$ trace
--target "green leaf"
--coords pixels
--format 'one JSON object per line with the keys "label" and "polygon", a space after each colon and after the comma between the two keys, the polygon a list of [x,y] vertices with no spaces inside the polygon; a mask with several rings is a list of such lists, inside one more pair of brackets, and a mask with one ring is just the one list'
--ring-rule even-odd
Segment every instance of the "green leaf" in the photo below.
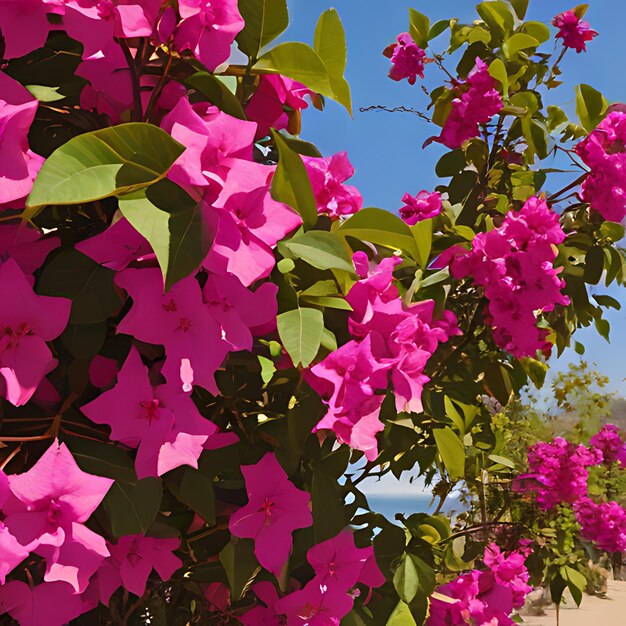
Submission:
{"label": "green leaf", "polygon": [[85,438],[65,435],[64,440],[81,470],[93,474],[132,484],[137,483],[137,478],[132,460],[126,452],[112,444]]}
{"label": "green leaf", "polygon": [[300,296],[304,297],[315,296],[329,296],[336,295],[338,291],[337,283],[333,280],[323,280],[317,282],[300,293]]}
{"label": "green leaf", "polygon": [[514,469],[516,467],[514,462],[506,457],[498,455],[493,454],[488,456],[489,459],[494,462],[509,468]]}
{"label": "green leaf", "polygon": [[520,20],[524,19],[528,8],[529,0],[508,0],[513,7],[517,16]]}
{"label": "green leaf", "polygon": [[576,6],[573,10],[574,14],[580,19],[582,19],[586,13],[589,7],[589,4],[585,3],[584,4],[580,4]]}
{"label": "green leaf", "polygon": [[317,54],[324,64],[329,76],[334,99],[345,106],[349,113],[352,114],[352,108],[350,88],[344,77],[347,59],[347,49],[345,33],[340,17],[335,9],[330,9],[321,14],[316,26],[314,40],[314,49]]}
{"label": "green leaf", "polygon": [[238,7],[245,24],[244,28],[236,37],[238,46],[241,51],[253,59],[257,58],[261,49],[281,34],[287,27],[289,23],[289,18],[286,0],[239,0]]}
{"label": "green leaf", "polygon": [[303,300],[310,304],[323,307],[349,311],[353,311],[353,309],[349,303],[344,299],[340,297],[314,296],[303,296]]}
{"label": "green leaf", "polygon": [[390,212],[376,208],[365,208],[355,214],[343,223],[338,232],[345,236],[349,236],[375,244],[407,252],[417,262],[421,254],[411,230],[407,224]]}
{"label": "green leaf", "polygon": [[417,626],[415,619],[414,619],[408,606],[404,601],[400,601],[394,609],[387,621],[385,626]]}
{"label": "green leaf", "polygon": [[522,31],[535,38],[540,44],[548,41],[551,37],[550,29],[543,22],[533,21],[528,21],[523,24],[521,28]]}
{"label": "green leaf", "polygon": [[465,470],[465,451],[463,443],[452,429],[448,427],[440,429],[434,429],[433,434],[440,454],[445,467],[450,475],[454,479],[459,479],[463,477]]}
{"label": "green leaf", "polygon": [[604,269],[604,252],[602,247],[598,246],[592,246],[586,254],[584,272],[583,276],[586,283],[591,284],[598,284],[602,276]]}
{"label": "green leaf", "polygon": [[340,269],[350,272],[355,272],[350,255],[341,239],[334,234],[329,232],[316,230],[307,232],[296,236],[281,245],[297,258],[303,260],[312,266],[322,270],[335,269]]}
{"label": "green leaf", "polygon": [[581,343],[579,341],[575,341],[574,344],[574,348],[576,353],[580,355],[584,355],[585,351],[585,346]]}
{"label": "green leaf", "polygon": [[432,246],[433,226],[433,219],[427,219],[417,223],[410,228],[416,243],[418,254],[416,260],[421,268],[424,269],[427,267]]}
{"label": "green leaf", "polygon": [[610,344],[610,338],[609,340],[610,332],[610,323],[606,320],[602,318],[597,318],[594,320],[594,324],[599,334]]}
{"label": "green leaf", "polygon": [[319,543],[335,536],[345,527],[345,505],[338,488],[337,480],[321,471],[314,471],[311,489],[311,494],[313,517],[313,526],[315,542]]}
{"label": "green leaf", "polygon": [[317,208],[310,180],[301,157],[290,148],[279,133],[273,130],[271,131],[279,153],[279,161],[272,181],[271,194],[274,199],[290,206],[302,217],[305,230],[311,228],[316,224],[318,217]]}
{"label": "green leaf", "polygon": [[505,55],[507,59],[510,59],[519,52],[531,48],[535,48],[540,45],[539,41],[529,34],[523,33],[516,33],[504,42],[503,49]]}
{"label": "green leaf", "polygon": [[276,370],[275,365],[273,361],[261,355],[257,355],[258,360],[261,367],[261,378],[266,386],[272,379]]}
{"label": "green leaf", "polygon": [[27,200],[25,219],[32,219],[45,205],[67,205],[82,204],[133,191],[146,187],[165,177],[172,164],[184,152],[184,147],[159,127],[145,123],[127,123],[79,135],[61,146],[45,161],[34,183],[33,188]]}
{"label": "green leaf", "polygon": [[488,26],[492,33],[500,35],[501,38],[511,32],[514,26],[514,17],[508,5],[501,0],[494,0],[492,1],[482,2],[476,6],[476,10],[482,19]]}
{"label": "green leaf", "polygon": [[254,542],[249,539],[244,539],[232,538],[230,543],[226,544],[219,554],[219,560],[223,567],[229,582],[230,590],[234,600],[239,600],[247,591],[257,575],[262,569],[257,560],[254,554]]}
{"label": "green leaf", "polygon": [[430,22],[429,18],[416,10],[410,7],[409,12],[410,26],[409,33],[417,45],[421,48],[425,49],[428,45],[430,30]]}
{"label": "green leaf", "polygon": [[548,118],[547,123],[548,129],[552,132],[554,131],[562,125],[568,122],[568,118],[564,111],[558,106],[550,105],[547,110],[548,112]]}
{"label": "green leaf", "polygon": [[92,324],[68,324],[60,338],[66,349],[77,359],[90,359],[97,354],[104,343],[107,333],[108,325],[105,321]]}
{"label": "green leaf", "polygon": [[106,320],[118,312],[121,306],[122,302],[114,284],[115,272],[97,263],[77,250],[73,249],[64,249],[45,266],[38,282],[38,293],[42,295],[68,298],[72,300],[72,307],[69,321],[73,324],[95,324]]}
{"label": "green leaf", "polygon": [[213,482],[211,478],[194,468],[190,467],[185,467],[183,476],[178,494],[180,501],[187,505],[205,521],[210,525],[214,525],[216,521],[215,498],[213,487]]}
{"label": "green leaf", "polygon": [[610,238],[614,242],[618,242],[624,238],[625,229],[621,224],[613,222],[605,221],[600,226],[600,230],[603,236]]}
{"label": "green leaf", "polygon": [[25,87],[39,102],[54,102],[63,100],[67,97],[59,92],[60,87],[51,87],[43,85],[25,85]]}
{"label": "green leaf", "polygon": [[119,537],[126,535],[145,534],[154,520],[159,510],[162,501],[163,491],[161,479],[150,477],[138,481],[134,486],[125,483],[115,482],[104,499],[103,503],[111,524],[111,529],[114,536]]}
{"label": "green leaf", "polygon": [[444,20],[440,20],[433,24],[429,31],[428,38],[429,41],[434,39],[437,37],[450,27],[450,20]]}
{"label": "green leaf", "polygon": [[587,587],[587,579],[582,573],[566,565],[560,568],[561,576],[567,581],[567,585],[577,605],[579,606],[582,600],[582,593]]}
{"label": "green leaf", "polygon": [[306,368],[315,359],[320,347],[324,325],[324,320],[322,312],[316,309],[308,308],[299,308],[279,314],[277,318],[278,333],[284,346],[291,358],[295,366],[301,365]]}
{"label": "green leaf", "polygon": [[135,229],[147,239],[154,251],[162,271],[166,290],[183,278],[195,272],[209,251],[214,237],[207,230],[201,215],[200,205],[187,194],[181,187],[169,180],[165,179],[144,190],[122,196],[119,200],[119,209]]}
{"label": "green leaf", "polygon": [[243,120],[247,119],[241,103],[234,93],[230,90],[224,82],[217,77],[207,72],[197,72],[188,78],[185,82],[186,85],[194,89],[208,100],[212,104],[216,106],[222,111],[236,118]]}
{"label": "green leaf", "polygon": [[401,600],[408,604],[414,599],[418,592],[419,588],[419,579],[417,570],[410,555],[405,553],[402,558],[400,564],[396,570],[393,577],[393,584]]}
{"label": "green leaf", "polygon": [[289,273],[295,269],[295,262],[291,259],[285,258],[280,260],[277,264],[277,268],[281,274],[285,274]]}
{"label": "green leaf", "polygon": [[589,85],[585,84],[580,84],[576,89],[576,111],[582,126],[588,131],[592,131],[602,120],[605,113],[608,107],[608,103],[604,96],[598,91]]}
{"label": "green leaf", "polygon": [[330,76],[322,60],[310,46],[300,42],[286,42],[279,45],[265,53],[254,66],[254,70],[265,70],[286,76],[302,83],[314,91],[335,100],[341,104],[349,111],[350,104],[346,99],[346,93],[336,93],[331,82]]}
{"label": "green leaf", "polygon": [[607,295],[592,295],[593,299],[600,305],[606,308],[613,308],[617,310],[621,310],[622,305],[619,301],[612,297]]}
{"label": "green leaf", "polygon": [[501,59],[496,58],[489,66],[489,74],[498,81],[499,81],[502,86],[504,98],[508,98],[509,85],[508,81],[508,77],[506,67],[504,63]]}

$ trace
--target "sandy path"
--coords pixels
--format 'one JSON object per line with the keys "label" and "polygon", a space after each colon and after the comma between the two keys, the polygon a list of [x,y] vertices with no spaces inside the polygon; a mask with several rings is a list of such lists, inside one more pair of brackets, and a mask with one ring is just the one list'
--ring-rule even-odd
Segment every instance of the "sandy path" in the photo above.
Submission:
{"label": "sandy path", "polygon": [[[561,608],[561,626],[626,626],[626,582],[617,582],[609,581],[609,590],[607,600],[585,595],[580,608],[574,606],[565,606]],[[523,617],[524,623],[530,626],[556,626],[556,613],[554,609],[547,609],[546,616],[538,617]]]}

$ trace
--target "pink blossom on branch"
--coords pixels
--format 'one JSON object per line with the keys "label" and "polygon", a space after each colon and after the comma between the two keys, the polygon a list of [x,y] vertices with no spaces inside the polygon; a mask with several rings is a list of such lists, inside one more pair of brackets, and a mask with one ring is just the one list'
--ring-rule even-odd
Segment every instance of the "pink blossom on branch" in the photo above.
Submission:
{"label": "pink blossom on branch", "polygon": [[411,85],[415,84],[417,77],[424,78],[424,70],[425,64],[429,61],[426,57],[425,51],[418,46],[408,32],[397,35],[397,43],[392,44],[386,48],[383,54],[391,60],[392,66],[389,72],[389,77],[395,81],[400,81],[406,78]]}
{"label": "pink blossom on branch", "polygon": [[259,562],[263,567],[278,577],[289,557],[292,545],[292,532],[297,529],[309,527],[312,523],[312,516],[310,508],[310,494],[295,487],[289,480],[285,472],[272,453],[267,453],[256,465],[245,465],[241,468],[245,480],[248,499],[248,503],[231,515],[229,526],[230,532],[236,537],[249,538],[255,541],[254,552]]}
{"label": "pink blossom on branch", "polygon": [[502,109],[503,103],[500,95],[496,88],[497,82],[489,73],[487,64],[479,58],[476,58],[476,64],[474,68],[469,74],[465,83],[459,85],[454,88],[462,93],[452,101],[452,107],[444,124],[441,134],[436,140],[453,149],[461,147],[464,142],[480,134],[479,125],[486,124]]}
{"label": "pink blossom on branch", "polygon": [[41,296],[34,293],[27,279],[14,259],[10,258],[0,264],[0,285],[5,301],[0,312],[0,375],[6,383],[6,399],[17,407],[25,404],[32,396],[45,375],[57,366],[57,361],[53,356],[46,342],[51,341],[59,336],[66,327],[70,314],[71,302],[64,298]]}
{"label": "pink blossom on branch", "polygon": [[626,216],[626,113],[619,111],[612,111],[607,116],[588,136],[576,146],[576,152],[590,169],[590,173],[583,182],[581,190],[581,198],[590,204],[592,209],[596,210],[604,219],[620,223]]}
{"label": "pink blossom on branch", "polygon": [[573,505],[576,517],[581,526],[581,536],[593,542],[602,550],[612,553],[623,552],[626,548],[626,511],[619,503],[612,501],[598,504],[587,497],[583,497]]}
{"label": "pink blossom on branch", "polygon": [[555,16],[552,23],[559,31],[556,36],[557,39],[562,39],[563,45],[567,48],[575,49],[577,53],[586,51],[586,43],[590,41],[599,34],[596,31],[590,28],[588,22],[584,21],[576,14],[574,10],[568,10]]}
{"label": "pink blossom on branch", "polygon": [[416,196],[412,196],[408,193],[404,194],[402,201],[404,204],[399,211],[401,217],[408,225],[413,225],[421,221],[435,217],[441,213],[442,207],[441,195],[438,191],[430,193],[422,189]]}
{"label": "pink blossom on branch", "polygon": [[345,151],[326,158],[302,157],[310,179],[319,214],[326,214],[332,219],[338,219],[343,216],[351,215],[359,211],[362,207],[362,196],[356,187],[343,184],[346,180],[354,175],[354,168],[350,162]]}
{"label": "pink blossom on branch", "polygon": [[591,437],[590,442],[590,447],[598,451],[602,456],[602,462],[607,465],[614,463],[619,463],[622,468],[626,469],[626,443],[620,435],[618,427],[612,424],[605,424],[598,433]]}

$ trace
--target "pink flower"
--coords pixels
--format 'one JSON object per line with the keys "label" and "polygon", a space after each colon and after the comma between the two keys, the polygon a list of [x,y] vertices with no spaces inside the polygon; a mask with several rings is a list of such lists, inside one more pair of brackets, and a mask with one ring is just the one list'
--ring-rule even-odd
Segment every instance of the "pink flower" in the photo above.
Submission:
{"label": "pink flower", "polygon": [[376,434],[385,428],[378,418],[384,396],[381,392],[388,388],[388,373],[392,364],[385,364],[376,360],[372,352],[372,338],[368,335],[362,342],[350,341],[329,355],[320,363],[313,367],[307,380],[314,390],[321,395],[328,408],[327,413],[315,427],[313,432],[324,430],[332,430],[340,443],[346,443],[352,448],[363,451],[367,459],[373,461],[378,455]]}
{"label": "pink flower", "polygon": [[362,196],[356,187],[342,184],[349,178],[354,175],[354,170],[345,151],[326,158],[302,157],[310,178],[319,214],[327,214],[332,219],[338,219],[342,216],[354,214],[362,208]]}
{"label": "pink flower", "polygon": [[608,465],[615,463],[619,463],[622,467],[626,469],[626,442],[621,438],[618,427],[612,424],[605,424],[598,433],[591,437],[590,442],[590,446],[600,452],[602,456],[602,462]]}
{"label": "pink flower", "polygon": [[43,377],[55,367],[57,363],[46,343],[58,337],[67,326],[72,302],[64,298],[47,297],[35,294],[15,260],[10,259],[0,263],[0,287],[4,295],[5,301],[0,313],[0,373],[6,384],[6,399],[17,407],[25,404],[32,396]]}
{"label": "pink flower", "polygon": [[477,57],[475,67],[469,74],[465,83],[455,89],[463,90],[461,95],[452,101],[452,108],[447,118],[441,133],[437,140],[452,149],[459,148],[467,140],[480,135],[479,125],[485,124],[502,109],[503,104],[500,95],[496,89],[496,81],[490,76],[487,64]]}
{"label": "pink flower", "polygon": [[215,199],[222,189],[229,167],[222,162],[228,158],[239,158],[251,161],[255,127],[253,123],[236,119],[205,103],[194,105],[185,97],[179,100],[176,106],[162,119],[161,127],[187,148],[168,172],[168,177],[179,184],[203,187],[212,187]]}
{"label": "pink flower", "polygon": [[572,504],[587,494],[588,467],[597,464],[602,457],[598,451],[591,451],[584,446],[572,444],[561,438],[556,438],[550,443],[541,442],[531,446],[528,452],[528,459],[529,473],[521,475],[514,484],[514,489],[518,491],[528,491],[536,493],[537,502],[543,510],[549,510],[562,503]]}
{"label": "pink flower", "polygon": [[137,349],[133,347],[118,374],[116,385],[80,409],[94,422],[111,426],[111,438],[138,450],[135,464],[138,477],[159,476],[181,465],[187,465],[197,468],[197,461],[207,440],[218,431],[217,426],[210,421],[202,417],[188,394],[170,384],[153,386]]}
{"label": "pink flower", "polygon": [[239,619],[243,626],[283,626],[284,620],[276,613],[275,606],[279,599],[278,593],[274,585],[266,580],[253,585],[251,589],[263,604],[259,604],[242,615]]}
{"label": "pink flower", "polygon": [[121,537],[116,544],[108,544],[110,555],[102,565],[97,574],[97,581],[101,603],[108,605],[111,596],[120,586],[134,594],[140,597],[144,594],[148,579],[153,569],[157,572],[162,581],[168,581],[176,570],[181,567],[182,561],[172,553],[180,547],[180,539],[170,538],[157,538],[138,535]]}
{"label": "pink flower", "polygon": [[19,581],[11,581],[4,585],[0,586],[0,615],[7,613],[12,617],[22,626],[64,626],[83,614],[91,610],[97,606],[97,599],[88,594],[79,595],[75,593],[71,586],[62,582],[43,583],[32,588],[26,583]]}
{"label": "pink flower", "polygon": [[101,233],[77,243],[75,248],[104,267],[118,271],[125,269],[130,263],[147,259],[154,259],[155,255],[146,239],[134,229],[130,223],[124,217],[113,223]]}
{"label": "pink flower", "polygon": [[532,587],[528,585],[529,577],[529,573],[525,565],[526,557],[521,551],[515,551],[511,552],[507,555],[503,554],[496,544],[492,543],[486,547],[483,559],[484,564],[492,571],[498,584],[509,587],[513,595],[513,604],[514,608],[521,608],[524,604],[526,596],[532,591]]}
{"label": "pink flower", "polygon": [[229,523],[230,532],[237,537],[255,539],[255,554],[259,562],[263,567],[277,576],[287,561],[292,547],[292,532],[297,529],[309,527],[312,523],[309,494],[296,488],[289,480],[285,472],[272,453],[267,453],[256,465],[245,465],[241,468],[245,480],[249,503],[233,513]]}
{"label": "pink flower", "polygon": [[[48,13],[52,12],[50,5],[40,0],[5,0],[0,3],[0,28],[5,44],[4,58],[8,60],[23,56],[44,46],[51,26],[48,21]],[[2,86],[0,94],[5,90]]]}
{"label": "pink flower", "polygon": [[273,199],[270,192],[271,181],[275,168],[241,159],[228,159],[227,164],[229,169],[219,196],[214,202],[203,206],[203,214],[215,233],[214,244],[203,264],[207,269],[221,275],[228,273],[236,275],[244,286],[248,286],[257,280],[269,276],[275,264],[274,249],[280,240],[301,225],[302,221],[299,215],[288,206]]}
{"label": "pink flower", "polygon": [[622,221],[626,215],[626,150],[625,146],[626,136],[626,113],[619,111],[612,111],[607,116],[588,136],[576,146],[576,151],[583,161],[591,169],[590,173],[582,184],[581,195],[582,199],[590,204],[604,219],[617,222]]}
{"label": "pink flower", "polygon": [[347,591],[360,582],[373,587],[378,587],[385,583],[385,578],[376,563],[372,546],[358,549],[355,545],[353,532],[346,529],[333,538],[320,543],[310,548],[306,558],[315,571],[315,581],[322,586]]}
{"label": "pink flower", "polygon": [[586,42],[590,41],[599,34],[596,31],[591,29],[588,23],[577,16],[574,10],[569,10],[555,16],[552,23],[559,31],[555,38],[562,38],[564,47],[574,49],[579,53],[586,50]]}
{"label": "pink flower", "polygon": [[35,282],[32,275],[42,265],[49,253],[60,245],[58,237],[44,237],[35,229],[24,223],[17,225],[10,225],[4,224],[0,225],[0,258],[10,257],[15,260],[31,285]]}
{"label": "pink flower", "polygon": [[543,199],[535,197],[529,199],[519,212],[508,212],[501,226],[487,233],[479,233],[473,240],[473,250],[463,254],[456,254],[450,261],[451,274],[456,278],[472,277],[476,285],[484,286],[494,330],[494,339],[498,345],[517,357],[531,356],[551,345],[546,340],[549,330],[537,327],[537,311],[551,312],[557,304],[564,306],[569,305],[569,298],[561,292],[565,284],[558,276],[560,269],[555,269],[553,264],[557,256],[553,246],[565,240],[565,235],[559,223],[559,216],[551,210]]}
{"label": "pink flower", "polygon": [[413,225],[419,222],[439,215],[442,209],[441,194],[437,192],[430,193],[422,189],[415,197],[407,193],[403,195],[402,201],[406,204],[399,211],[401,217],[408,225]]}
{"label": "pink flower", "polygon": [[0,522],[0,553],[3,557],[0,561],[0,587],[5,584],[7,575],[29,555],[30,551],[26,547],[19,543],[15,536],[10,533],[9,529],[5,526],[3,522]]}
{"label": "pink flower", "polygon": [[268,136],[271,128],[280,130],[288,128],[290,119],[289,112],[308,108],[308,103],[304,96],[315,96],[313,92],[301,83],[277,74],[270,75],[262,75],[259,80],[259,85],[246,106],[245,110],[247,118],[251,121],[256,122],[258,126],[256,138],[262,138]]}
{"label": "pink flower", "polygon": [[612,553],[623,552],[626,548],[626,511],[621,505],[614,501],[597,504],[587,497],[583,497],[574,504],[574,508],[578,522],[581,526],[581,536],[593,542],[602,550]]}
{"label": "pink flower", "polygon": [[389,77],[396,82],[406,78],[411,85],[415,84],[417,77],[424,78],[424,65],[428,62],[425,51],[418,46],[408,32],[397,35],[397,43],[392,44],[384,51],[384,55],[391,59],[392,67],[389,72]]}
{"label": "pink flower", "polygon": [[245,24],[239,12],[236,0],[179,0],[178,7],[182,19],[174,35],[176,47],[181,51],[189,50],[212,72],[221,64],[227,61],[230,54],[230,48],[237,34],[241,31]]}
{"label": "pink flower", "polygon": [[86,589],[89,579],[109,554],[104,538],[87,528],[84,524],[101,502],[113,483],[111,479],[88,474],[81,471],[66,446],[55,442],[28,472],[8,477],[12,497],[4,504],[5,525],[24,547],[45,557],[47,566],[44,578],[47,582],[66,581],[80,594]]}
{"label": "pink flower", "polygon": [[276,603],[275,610],[281,614],[286,614],[287,619],[286,626],[339,626],[342,618],[350,612],[355,600],[343,590],[321,584],[314,578],[302,589],[285,596]]}
{"label": "pink flower", "polygon": [[[38,101],[23,87],[19,83],[0,71],[0,210],[4,204],[13,209],[15,203],[25,198],[31,191],[34,179],[44,160],[29,149],[28,138],[28,133],[38,107]],[[8,4],[18,4],[12,2]]]}

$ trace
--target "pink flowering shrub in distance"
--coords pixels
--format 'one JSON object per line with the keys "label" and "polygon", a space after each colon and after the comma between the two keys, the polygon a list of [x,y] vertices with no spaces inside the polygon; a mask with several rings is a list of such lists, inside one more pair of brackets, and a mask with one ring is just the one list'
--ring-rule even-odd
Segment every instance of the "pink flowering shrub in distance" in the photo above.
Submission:
{"label": "pink flowering shrub in distance", "polygon": [[[501,3],[506,33],[491,18],[491,3],[479,3],[475,22],[436,21],[414,10],[386,54],[393,83],[406,80],[424,117],[439,128],[439,182],[414,196],[395,188],[393,178],[374,181],[403,199],[399,211],[372,208],[357,182],[364,155],[340,149],[323,155],[309,140],[307,120],[311,107],[340,106],[354,112],[346,65],[362,62],[348,53],[343,23],[334,8],[324,11],[306,43],[278,39],[289,24],[287,0],[0,0],[0,444],[0,622],[25,626],[187,624],[306,626],[417,624],[510,624],[533,583],[575,589],[576,574],[556,568],[542,531],[515,523],[517,507],[530,507],[541,522],[569,518],[569,544],[612,551],[624,548],[624,510],[587,482],[624,471],[624,443],[616,429],[607,425],[586,448],[558,440],[531,448],[528,471],[513,481],[518,489],[499,516],[479,504],[517,476],[503,450],[492,407],[507,405],[528,382],[540,383],[544,354],[571,346],[576,328],[591,325],[608,334],[602,309],[616,304],[597,284],[624,284],[623,253],[616,244],[623,235],[623,104],[599,112],[588,102],[580,126],[548,106],[562,57],[571,47],[580,53],[594,35],[578,8],[556,17],[557,57],[544,29],[526,22],[525,3]],[[433,482],[443,512],[447,495],[462,487],[470,507],[453,521],[441,512],[380,515],[367,497],[367,479],[383,475]],[[554,140],[581,158],[590,170],[560,190],[542,165]],[[389,155],[384,136],[370,137],[369,152],[393,163],[419,155]],[[427,63],[435,88],[418,85]],[[413,191],[427,185],[418,167]],[[587,86],[578,97],[595,98]]]}

